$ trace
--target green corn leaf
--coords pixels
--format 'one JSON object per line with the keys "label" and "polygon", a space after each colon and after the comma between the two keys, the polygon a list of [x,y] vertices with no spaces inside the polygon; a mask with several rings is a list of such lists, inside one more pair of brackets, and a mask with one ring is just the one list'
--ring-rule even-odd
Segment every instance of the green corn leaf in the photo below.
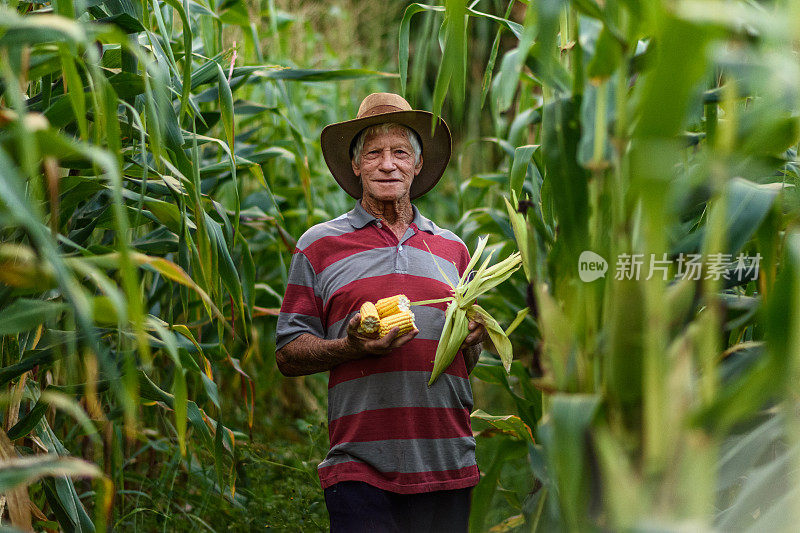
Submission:
{"label": "green corn leaf", "polygon": [[183,5],[177,0],[163,0],[177,11],[181,20],[182,26],[184,57],[182,87],[180,115],[182,118],[187,112],[188,104],[191,91],[192,65],[192,42],[193,38],[192,29],[187,13]]}
{"label": "green corn leaf", "polygon": [[616,71],[622,58],[622,50],[621,45],[607,26],[604,26],[595,44],[595,52],[591,59],[587,68],[587,74],[590,79],[595,82],[605,81]]}
{"label": "green corn leaf", "polygon": [[240,317],[245,317],[244,308],[242,285],[238,275],[237,268],[230,253],[221,228],[209,215],[206,215],[206,224],[209,229],[209,233],[214,239],[220,261],[218,263],[218,272],[221,280],[234,299],[236,310]]}
{"label": "green corn leaf", "polygon": [[506,433],[508,433],[520,439],[533,443],[534,439],[530,427],[522,421],[520,417],[515,415],[492,415],[482,410],[478,409],[471,413],[470,417],[484,421]]}
{"label": "green corn leaf", "polygon": [[154,269],[167,278],[180,284],[190,288],[197,293],[200,297],[204,305],[209,316],[214,316],[227,325],[224,316],[219,310],[205,291],[197,284],[192,279],[180,266],[166,259],[157,257],[152,257],[137,253],[133,253],[130,258],[138,264],[147,266]]}
{"label": "green corn leaf", "polygon": [[72,457],[61,457],[56,454],[45,454],[25,457],[5,458],[0,469],[0,492],[6,492],[21,487],[29,486],[45,476],[96,477],[103,477],[102,472],[97,466],[84,460]]}
{"label": "green corn leaf", "polygon": [[[445,354],[449,340],[453,333],[454,315],[457,309],[457,305],[449,305],[446,311],[442,334],[436,350],[433,369],[428,384],[430,386],[446,367],[444,360],[446,356]],[[447,364],[452,361],[452,358]]]}
{"label": "green corn leaf", "polygon": [[171,203],[166,202],[148,197],[143,198],[146,207],[157,219],[174,233],[180,233],[180,224],[185,223],[192,229],[196,229],[195,223],[190,220],[185,220],[177,206]]}
{"label": "green corn leaf", "polygon": [[82,429],[85,435],[89,437],[97,444],[102,442],[98,429],[86,413],[81,405],[73,396],[47,388],[40,396],[38,400],[48,405],[52,406],[72,416]]}
{"label": "green corn leaf", "polygon": [[480,441],[486,451],[486,462],[481,465],[481,482],[474,488],[474,499],[471,507],[469,519],[470,523],[470,531],[489,531],[490,524],[487,523],[487,518],[494,510],[492,502],[501,478],[501,473],[508,465],[510,461],[524,459],[529,450],[526,441],[506,437],[502,438],[484,439]]}
{"label": "green corn leaf", "polygon": [[[488,92],[491,85],[493,71],[499,49],[500,41],[503,29],[502,24],[497,30],[494,40],[491,47],[491,50],[484,74],[481,91],[480,104],[481,109],[483,109]],[[503,19],[507,20],[509,17],[515,1],[511,0],[508,4]]]}
{"label": "green corn leaf", "polygon": [[537,6],[531,5],[526,8],[524,28],[520,36],[518,46],[505,54],[501,62],[500,68],[495,80],[495,84],[492,90],[493,99],[495,103],[494,108],[500,112],[507,111],[511,106],[519,84],[521,72],[532,47],[539,28],[536,19]]}
{"label": "green corn leaf", "polygon": [[113,326],[122,323],[118,315],[113,301],[109,298],[105,296],[96,296],[91,298],[90,303],[91,303],[93,320],[98,325]]}
{"label": "green corn leaf", "polygon": [[428,250],[434,263],[444,279],[454,291],[456,287],[453,284],[449,279],[444,271],[439,265],[437,261],[435,256],[430,249],[430,247],[425,243],[428,248]]}
{"label": "green corn leaf", "polygon": [[186,456],[186,440],[187,418],[188,392],[184,368],[176,367],[173,376],[173,386],[172,391],[174,398],[174,402],[175,424],[180,451],[182,456]]}
{"label": "green corn leaf", "polygon": [[271,67],[238,67],[233,69],[233,76],[249,74],[257,78],[263,79],[308,82],[324,82],[348,80],[377,77],[382,78],[395,78],[398,74],[362,69],[298,69]]}
{"label": "green corn leaf", "polygon": [[436,303],[451,302],[455,299],[452,297],[447,297],[443,298],[437,299],[418,301],[414,302],[410,302],[410,306],[419,305],[427,305]]}
{"label": "green corn leaf", "polygon": [[234,109],[233,98],[230,85],[222,68],[218,63],[217,66],[217,74],[219,101],[220,110],[222,115],[222,122],[230,152],[234,153]]}
{"label": "green corn leaf", "polygon": [[[532,281],[531,260],[531,251],[528,227],[524,215],[515,209],[505,196],[504,200],[517,244],[520,252],[523,267],[527,280]],[[516,194],[512,190],[512,200],[514,205],[519,205]]]}
{"label": "green corn leaf", "polygon": [[521,257],[519,252],[515,252],[511,256],[487,269],[480,278],[476,278],[471,282],[465,285],[466,289],[463,293],[463,297],[465,301],[471,301],[500,284],[510,277],[521,265]]}
{"label": "green corn leaf", "polygon": [[204,415],[202,411],[195,402],[189,400],[187,407],[187,417],[193,428],[199,437],[199,439],[207,449],[211,449],[213,442],[211,434],[208,427],[205,422]]}
{"label": "green corn leaf", "polygon": [[502,27],[510,31],[513,35],[521,40],[524,29],[523,25],[515,22],[509,19],[510,10],[512,6],[513,2],[510,3],[505,16],[501,17],[472,9],[478,3],[473,1],[467,8],[467,12],[472,16],[480,18],[484,18],[492,21],[498,24]]}
{"label": "green corn leaf", "polygon": [[433,384],[440,375],[448,368],[455,358],[462,343],[469,333],[466,313],[456,305],[452,305],[448,307],[445,319],[445,326],[436,351],[433,370],[428,383],[429,386]]}
{"label": "green corn leaf", "polygon": [[1,9],[3,34],[0,42],[4,48],[22,45],[31,45],[39,43],[64,42],[81,43],[85,37],[85,29],[82,25],[65,17],[51,14],[38,14],[34,17],[20,17],[16,11],[8,8],[6,2]]}
{"label": "green corn leaf", "polygon": [[442,6],[437,6],[414,3],[407,7],[401,20],[399,32],[399,42],[398,46],[399,54],[399,72],[401,87],[401,93],[405,96],[407,82],[409,55],[409,39],[411,18],[417,13],[428,10],[442,12],[445,8]]}
{"label": "green corn leaf", "polygon": [[255,287],[256,267],[248,244],[245,238],[239,233],[237,233],[237,240],[242,249],[242,294],[248,310],[248,316],[252,316],[253,310],[255,303]]}
{"label": "green corn leaf", "polygon": [[183,336],[191,342],[196,348],[201,355],[203,352],[202,348],[195,338],[191,331],[188,327],[182,324],[174,324],[172,327],[173,330]]}
{"label": "green corn leaf", "polygon": [[504,332],[506,336],[509,336],[523,321],[530,311],[528,307],[525,307],[518,312],[515,318],[509,326]]}
{"label": "green corn leaf", "polygon": [[178,344],[174,334],[168,329],[169,325],[159,318],[152,315],[147,315],[145,323],[145,327],[150,330],[156,332],[163,343],[166,353],[177,367],[182,366],[178,352]]}
{"label": "green corn leaf", "polygon": [[462,308],[469,304],[468,300],[464,296],[466,292],[471,288],[477,279],[479,284],[493,255],[494,251],[492,251],[476,272],[472,280],[468,284],[460,283],[455,293],[458,295],[457,302]]}
{"label": "green corn leaf", "polygon": [[86,103],[83,84],[78,72],[74,58],[68,52],[65,45],[59,45],[59,50],[65,79],[67,83],[68,97],[78,124],[81,138],[85,140],[88,139],[88,123],[86,117]]}
{"label": "green corn leaf", "polygon": [[[48,503],[53,504],[55,499],[65,511],[64,516],[68,522],[61,522],[67,529],[79,531],[95,531],[94,525],[78,495],[72,478],[68,475],[51,478],[47,476],[42,479],[44,485],[52,484],[52,495],[48,499]],[[37,435],[48,451],[47,456],[51,457],[56,454],[63,457],[70,453],[57,437],[45,420],[37,427]]]}
{"label": "green corn leaf", "polygon": [[506,371],[510,373],[511,365],[513,358],[513,351],[511,343],[503,329],[499,324],[486,310],[475,304],[467,311],[467,316],[472,320],[479,322],[484,325],[493,343],[499,354]]}
{"label": "green corn leaf", "polygon": [[459,286],[463,285],[472,270],[479,260],[482,255],[486,245],[488,241],[488,236],[483,236],[479,238],[477,246],[459,282]]}
{"label": "green corn leaf", "polygon": [[49,406],[46,402],[39,400],[28,413],[24,416],[7,431],[8,438],[12,441],[25,437],[35,428],[46,413]]}
{"label": "green corn leaf", "polygon": [[[435,117],[440,117],[445,97],[452,92],[455,107],[459,111],[463,105],[465,89],[466,65],[467,32],[466,16],[467,12],[465,0],[445,0],[446,14],[444,25],[445,38],[442,59],[440,63],[433,94],[433,113]],[[433,121],[432,128],[436,125]]]}
{"label": "green corn leaf", "polygon": [[547,422],[539,427],[537,434],[547,454],[550,470],[553,474],[555,483],[561,493],[570,497],[560,500],[563,510],[565,523],[570,524],[572,530],[582,530],[580,526],[586,516],[581,509],[585,502],[581,495],[586,494],[588,478],[585,474],[587,466],[587,433],[600,405],[600,399],[597,395],[569,394],[560,393],[553,396]]}
{"label": "green corn leaf", "polygon": [[515,149],[514,157],[509,177],[510,191],[518,197],[522,195],[523,188],[529,165],[535,151],[539,147],[535,145],[525,145]]}
{"label": "green corn leaf", "polygon": [[56,354],[51,348],[44,350],[35,350],[29,351],[22,360],[18,363],[0,368],[0,385],[4,385],[12,380],[33,369],[38,365],[44,366],[48,366],[58,357],[63,357],[63,353]]}
{"label": "green corn leaf", "polygon": [[65,311],[70,307],[62,302],[58,302],[28,299],[18,299],[11,304],[0,311],[0,336],[7,335],[11,335],[32,329],[45,322],[56,319]]}
{"label": "green corn leaf", "polygon": [[204,389],[207,395],[213,404],[218,408],[220,407],[219,390],[217,384],[213,380],[213,379],[204,373],[201,373],[200,376],[203,383]]}
{"label": "green corn leaf", "polygon": [[222,493],[224,489],[224,471],[223,456],[224,454],[223,437],[226,432],[226,429],[222,422],[222,413],[220,410],[215,431],[213,452],[214,460],[214,465],[217,476],[217,481],[220,493]]}

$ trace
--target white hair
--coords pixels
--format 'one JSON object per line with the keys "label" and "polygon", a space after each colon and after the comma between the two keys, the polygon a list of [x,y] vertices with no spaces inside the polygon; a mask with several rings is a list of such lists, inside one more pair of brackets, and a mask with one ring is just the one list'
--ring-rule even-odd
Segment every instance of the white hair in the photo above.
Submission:
{"label": "white hair", "polygon": [[416,132],[412,129],[404,125],[395,123],[382,123],[365,128],[357,135],[352,145],[351,159],[359,164],[365,140],[368,136],[375,134],[385,134],[391,131],[400,130],[405,133],[414,152],[414,161],[415,167],[419,162],[422,151],[420,141]]}

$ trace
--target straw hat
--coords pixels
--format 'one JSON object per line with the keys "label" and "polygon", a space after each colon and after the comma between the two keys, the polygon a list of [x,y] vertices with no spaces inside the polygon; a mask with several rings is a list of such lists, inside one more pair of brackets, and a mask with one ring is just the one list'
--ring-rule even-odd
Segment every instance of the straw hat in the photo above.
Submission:
{"label": "straw hat", "polygon": [[449,161],[451,150],[451,138],[449,128],[440,117],[432,136],[431,131],[433,114],[427,111],[413,110],[407,101],[397,94],[389,93],[372,93],[362,101],[355,119],[329,125],[321,132],[321,147],[327,165],[337,182],[348,194],[357,199],[362,197],[362,188],[360,178],[355,175],[352,169],[350,154],[355,139],[360,131],[370,126],[383,123],[397,123],[408,127],[416,132],[421,142],[423,159],[423,167],[414,179],[410,189],[410,199],[418,198],[433,188],[441,177]]}

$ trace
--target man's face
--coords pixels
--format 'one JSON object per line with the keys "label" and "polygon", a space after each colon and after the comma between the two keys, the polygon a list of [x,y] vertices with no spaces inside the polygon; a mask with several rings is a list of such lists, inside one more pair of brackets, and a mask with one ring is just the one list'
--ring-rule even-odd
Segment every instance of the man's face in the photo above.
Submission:
{"label": "man's face", "polygon": [[408,195],[413,179],[420,171],[422,167],[422,156],[416,165],[413,149],[403,130],[391,130],[387,133],[379,133],[368,136],[365,140],[359,161],[352,161],[354,174],[361,178],[364,198],[382,201],[396,201]]}

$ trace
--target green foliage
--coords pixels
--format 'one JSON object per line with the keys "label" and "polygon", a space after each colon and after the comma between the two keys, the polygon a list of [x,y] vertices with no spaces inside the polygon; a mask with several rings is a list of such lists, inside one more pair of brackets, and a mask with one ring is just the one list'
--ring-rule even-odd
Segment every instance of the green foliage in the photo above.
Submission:
{"label": "green foliage", "polygon": [[[343,211],[351,203],[328,176],[317,145],[320,126],[350,116],[359,98],[335,84],[375,84],[396,76],[329,55],[321,61],[308,53],[319,34],[271,3],[154,1],[150,2],[27,2],[0,7],[0,91],[0,224],[0,380],[7,390],[3,419],[4,457],[19,456],[2,470],[7,490],[24,488],[8,509],[18,527],[56,527],[67,531],[109,528],[228,528],[212,514],[219,511],[230,520],[247,507],[257,509],[269,487],[244,486],[242,464],[265,461],[248,442],[263,416],[278,416],[277,407],[292,400],[275,398],[274,323],[295,238],[311,224]],[[309,517],[312,530],[324,527],[325,517],[311,462],[322,459],[318,445],[302,468],[303,502],[317,505]],[[316,408],[322,393],[299,388]],[[308,48],[292,58],[282,51],[299,43]],[[265,524],[255,512],[246,523],[259,528]],[[285,527],[298,508],[283,508]],[[263,429],[254,434],[263,443],[274,436]],[[33,505],[34,519],[14,513]],[[250,22],[253,15],[267,23],[260,29]],[[296,69],[292,59],[308,61]],[[303,408],[289,413],[300,419]]]}
{"label": "green foliage", "polygon": [[[522,251],[526,281],[514,278],[483,304],[511,316],[522,306],[530,310],[511,336],[516,351],[511,380],[502,374],[499,360],[485,353],[473,374],[496,403],[504,395],[507,409],[533,430],[534,444],[510,429],[508,416],[476,400],[475,420],[503,421],[495,455],[477,454],[484,477],[474,493],[482,499],[473,511],[472,530],[558,530],[674,528],[786,527],[797,505],[797,482],[790,472],[797,440],[796,398],[792,384],[796,375],[796,294],[793,252],[800,210],[797,193],[797,67],[791,63],[794,7],[786,3],[575,1],[553,0],[507,8],[495,1],[494,42],[477,10],[491,12],[489,2],[469,4],[465,39],[441,39],[442,66],[468,49],[467,88],[466,115],[486,118],[469,123],[464,146],[483,141],[461,165],[460,201],[465,211],[458,226],[467,240],[489,232],[498,248]],[[503,515],[489,516],[490,504],[508,500],[511,473],[503,470],[503,457],[518,467],[518,446],[528,446],[527,474],[538,482],[532,487],[516,486],[514,505]],[[607,260],[607,270],[595,281],[581,281],[578,258],[588,250]],[[417,11],[441,12],[441,7],[416,5],[401,23],[401,77],[405,76],[407,21]],[[463,82],[439,76],[433,93],[432,108],[439,110],[438,94]],[[631,280],[618,258],[644,258],[639,277]],[[757,277],[743,277],[739,257],[759,257]],[[692,253],[704,262],[696,277],[685,270]],[[462,14],[461,7],[445,4],[443,23]],[[443,114],[461,107],[458,93],[442,105]],[[667,271],[648,272],[650,256],[667,264]],[[520,25],[501,43],[500,37],[512,22]],[[752,460],[743,460],[742,449],[753,451]],[[439,61],[434,54],[413,61]],[[489,101],[489,113],[478,111]]]}

